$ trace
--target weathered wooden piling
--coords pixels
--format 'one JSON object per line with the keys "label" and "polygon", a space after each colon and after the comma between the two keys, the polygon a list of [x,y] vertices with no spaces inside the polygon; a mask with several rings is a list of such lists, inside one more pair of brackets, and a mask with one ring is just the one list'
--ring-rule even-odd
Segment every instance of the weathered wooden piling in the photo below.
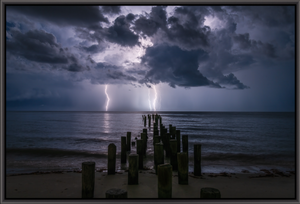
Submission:
{"label": "weathered wooden piling", "polygon": [[171,154],[170,145],[170,133],[166,133],[165,135],[166,149],[166,157],[168,157],[169,158]]}
{"label": "weathered wooden piling", "polygon": [[181,143],[180,138],[180,130],[176,130],[176,134],[177,146],[177,152],[180,152],[180,141]]}
{"label": "weathered wooden piling", "polygon": [[147,137],[145,133],[141,133],[141,138],[143,141],[143,155],[146,155],[147,145]]}
{"label": "weathered wooden piling", "polygon": [[177,140],[170,140],[170,149],[171,151],[170,160],[172,167],[173,171],[176,170],[178,170],[177,155]]}
{"label": "weathered wooden piling", "polygon": [[155,137],[154,135],[153,144],[154,146],[155,144],[160,142],[160,139],[161,137],[157,135]]}
{"label": "weathered wooden piling", "polygon": [[201,176],[201,144],[194,144],[194,175],[197,176]]}
{"label": "weathered wooden piling", "polygon": [[138,177],[139,161],[139,155],[137,154],[130,154],[128,157],[129,166],[128,169],[128,185],[137,185],[138,183]]}
{"label": "weathered wooden piling", "polygon": [[[159,135],[159,131],[158,130],[154,130],[153,136],[160,136]],[[153,137],[153,138],[154,138],[155,137]]]}
{"label": "weathered wooden piling", "polygon": [[182,135],[182,151],[187,153],[187,155],[189,155],[188,150],[188,135]]}
{"label": "weathered wooden piling", "polygon": [[148,126],[151,127],[151,117],[149,117],[148,120]]}
{"label": "weathered wooden piling", "polygon": [[174,126],[172,126],[172,134],[171,132],[172,136],[172,139],[175,139],[176,137],[176,127]]}
{"label": "weathered wooden piling", "polygon": [[93,198],[94,196],[95,177],[95,162],[83,162],[82,165],[82,198]]}
{"label": "weathered wooden piling", "polygon": [[169,124],[169,132],[171,135],[172,131],[172,124]]}
{"label": "weathered wooden piling", "polygon": [[157,166],[161,164],[164,164],[164,153],[163,144],[161,143],[155,143],[154,148],[154,157],[155,171],[157,175]]}
{"label": "weathered wooden piling", "polygon": [[135,142],[133,140],[132,145],[133,146],[135,146]]}
{"label": "weathered wooden piling", "polygon": [[178,168],[178,184],[180,184],[184,185],[188,184],[188,157],[186,152],[179,152],[178,154],[177,152]]}
{"label": "weathered wooden piling", "polygon": [[221,194],[219,190],[214,188],[210,188],[206,187],[208,188],[201,188],[200,194],[200,198],[221,198]]}
{"label": "weathered wooden piling", "polygon": [[164,164],[158,165],[158,198],[172,198],[172,165],[168,164]]}
{"label": "weathered wooden piling", "polygon": [[126,141],[127,147],[127,151],[131,151],[131,132],[127,132],[127,143]]}
{"label": "weathered wooden piling", "polygon": [[125,136],[123,137],[122,135],[121,140],[121,163],[126,163],[126,152],[127,148],[126,141],[126,137]]}
{"label": "weathered wooden piling", "polygon": [[163,128],[163,131],[162,140],[165,151],[167,148],[167,144],[166,139],[167,141],[167,133],[168,135],[166,127],[164,130]]}
{"label": "weathered wooden piling", "polygon": [[127,198],[128,196],[127,191],[120,189],[116,189],[115,188],[107,190],[105,194],[106,194],[106,198],[118,199],[119,198]]}
{"label": "weathered wooden piling", "polygon": [[147,119],[145,115],[144,117],[144,127],[146,127],[146,123]]}
{"label": "weathered wooden piling", "polygon": [[145,127],[143,130],[143,134],[144,133],[147,135],[145,136],[149,135],[147,133],[147,129]]}
{"label": "weathered wooden piling", "polygon": [[139,156],[139,169],[143,169],[143,151],[144,153],[143,146],[143,141],[142,139],[138,139],[137,142],[137,153]]}
{"label": "weathered wooden piling", "polygon": [[115,174],[116,164],[116,148],[115,144],[111,143],[110,143],[108,147],[108,175],[113,174]]}

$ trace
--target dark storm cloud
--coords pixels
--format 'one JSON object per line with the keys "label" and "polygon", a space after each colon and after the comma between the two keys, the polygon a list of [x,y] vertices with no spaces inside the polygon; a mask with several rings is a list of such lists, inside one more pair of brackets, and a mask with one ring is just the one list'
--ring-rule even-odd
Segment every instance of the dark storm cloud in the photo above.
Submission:
{"label": "dark storm cloud", "polygon": [[193,49],[197,49],[210,46],[209,45],[208,36],[210,32],[210,28],[206,26],[202,27],[203,28],[196,29],[191,25],[188,24],[184,25],[181,24],[178,18],[174,17],[170,17],[168,20],[168,23],[170,26],[167,33],[168,39],[171,42],[176,44],[185,49],[189,50]]}
{"label": "dark storm cloud", "polygon": [[61,6],[35,6],[29,5],[27,6],[7,6],[7,12],[12,12],[10,11],[16,12],[39,19],[46,20],[61,26],[70,26],[70,25],[74,26],[87,27],[93,25],[97,25],[101,22],[109,23],[108,18],[104,17],[100,10],[98,6],[73,6],[69,5]]}
{"label": "dark storm cloud", "polygon": [[[20,32],[13,35],[7,42],[7,50],[12,54],[18,55],[32,61],[53,64],[63,64],[62,68],[72,72],[79,72],[85,70],[96,70],[95,73],[100,72],[107,68],[110,72],[104,74],[107,78],[101,75],[98,79],[104,81],[117,80],[121,83],[130,80],[145,83],[152,83],[167,82],[171,87],[181,86],[185,87],[194,86],[208,86],[220,88],[222,84],[239,89],[247,88],[232,72],[248,68],[250,65],[263,61],[276,60],[280,57],[279,48],[272,42],[261,41],[257,39],[252,39],[249,33],[237,34],[237,26],[242,23],[245,27],[257,23],[261,25],[267,25],[271,27],[284,26],[294,13],[291,8],[269,7],[272,12],[268,10],[260,13],[256,11],[256,7],[249,7],[191,6],[176,7],[172,15],[167,17],[166,6],[154,6],[149,14],[137,15],[131,14],[116,16],[115,21],[107,27],[102,27],[101,22],[109,22],[101,13],[114,15],[120,13],[122,7],[116,6],[92,7],[88,6],[80,8],[72,6],[70,7],[51,7],[46,11],[44,6],[39,10],[35,7],[10,7],[11,11],[22,13],[32,17],[40,18],[61,25],[73,25],[76,36],[85,40],[77,45],[66,50],[57,43],[54,35],[40,31],[31,31],[24,34]],[[105,62],[95,63],[89,55],[98,54],[113,44],[128,47],[139,45],[139,37],[144,37],[146,34],[155,46],[146,49],[146,54],[142,58],[142,66],[126,64],[126,70],[120,65],[123,61],[117,66]],[[278,40],[282,45],[286,60],[293,57],[294,45],[286,45],[291,42],[289,34],[282,33],[282,41]],[[204,24],[207,15],[213,16],[224,23],[216,29],[212,29]],[[285,16],[283,20],[276,17],[272,22],[271,12]],[[10,33],[15,24],[11,21],[6,26]],[[74,56],[83,56],[89,64],[79,60]],[[70,8],[71,16],[66,16],[64,12],[66,8]],[[58,15],[50,15],[50,11],[57,11]],[[147,65],[149,70],[146,69],[143,65]],[[108,56],[102,58],[107,61]],[[81,15],[74,16],[76,12]],[[79,51],[78,55],[73,54]]]}
{"label": "dark storm cloud", "polygon": [[112,79],[117,80],[118,78],[118,80],[122,79],[120,80],[133,81],[137,81],[137,79],[135,77],[126,75],[123,72],[119,71],[111,71],[107,73],[107,76]]}
{"label": "dark storm cloud", "polygon": [[226,6],[226,10],[227,9],[240,15],[242,14],[241,18],[242,17],[248,17],[250,21],[249,23],[253,24],[254,25],[260,25],[264,26],[273,27],[284,26],[293,24],[295,21],[295,7],[291,6],[284,6],[279,5],[275,6]]}
{"label": "dark storm cloud", "polygon": [[147,16],[141,15],[139,17],[135,22],[134,30],[139,33],[141,32],[146,35],[151,36],[156,33],[159,28],[166,29],[166,23],[167,15],[165,9],[167,7],[163,6],[158,6],[156,7],[152,7],[151,11],[147,19]]}
{"label": "dark storm cloud", "polygon": [[103,12],[103,13],[108,14],[119,14],[121,11],[121,6],[102,6],[101,9]]}
{"label": "dark storm cloud", "polygon": [[264,43],[260,41],[250,40],[249,37],[249,33],[244,33],[246,34],[239,34],[233,37],[234,42],[238,43],[239,47],[240,48],[246,50],[250,50],[254,53],[257,53],[265,55],[269,57],[274,58],[276,57],[275,49],[274,45],[273,45],[269,43]]}
{"label": "dark storm cloud", "polygon": [[7,45],[6,50],[11,53],[22,56],[29,60],[38,62],[49,63],[61,63],[63,64],[68,63],[68,58],[67,54],[64,49],[63,49],[57,44],[55,36],[42,30],[34,30],[28,32],[24,34],[18,31],[12,32],[13,38],[12,40],[7,41]]}
{"label": "dark storm cloud", "polygon": [[100,52],[101,52],[105,50],[105,46],[97,44],[94,44],[88,47],[85,46],[79,47],[86,52],[94,54]]}
{"label": "dark storm cloud", "polygon": [[79,72],[87,70],[90,70],[89,66],[82,66],[81,64],[77,63],[73,63],[68,66],[67,67],[63,66],[63,68],[69,71],[74,72]]}
{"label": "dark storm cloud", "polygon": [[150,19],[148,19],[144,16],[140,16],[135,22],[135,26],[134,30],[138,32],[143,32],[143,34],[145,34],[149,36],[153,36],[151,35],[155,34],[159,27],[157,23],[154,21]]}
{"label": "dark storm cloud", "polygon": [[205,54],[205,52],[201,50],[185,51],[175,46],[160,45],[147,48],[146,53],[142,58],[142,63],[150,67],[150,69],[145,76],[145,78],[139,82],[144,83],[148,82],[156,84],[160,82],[164,82],[168,83],[171,87],[180,86],[186,87],[193,86],[210,86],[220,88],[220,85],[216,84],[205,77],[198,71],[198,62]]}
{"label": "dark storm cloud", "polygon": [[114,65],[108,64],[110,63],[104,63],[101,62],[97,63],[97,64],[95,68],[100,69],[116,69],[114,70],[118,69],[121,69],[121,67]]}
{"label": "dark storm cloud", "polygon": [[89,70],[88,66],[82,66],[77,58],[72,54],[68,52],[68,49],[63,49],[56,41],[55,36],[42,30],[34,30],[26,32],[25,34],[18,31],[12,31],[13,39],[6,41],[6,51],[11,54],[21,56],[31,61],[50,64],[54,65],[57,64],[63,64],[62,68],[71,71],[80,71]]}
{"label": "dark storm cloud", "polygon": [[210,27],[204,25],[203,23],[205,19],[205,14],[209,13],[207,9],[203,7],[184,6],[182,7],[176,7],[174,11],[174,15],[166,19],[165,25],[156,39],[159,41],[163,40],[171,45],[176,45],[183,49],[188,50],[194,50],[206,48],[210,46],[209,38],[211,31]]}
{"label": "dark storm cloud", "polygon": [[128,14],[126,17],[123,15],[120,16],[115,19],[114,24],[114,25],[110,27],[105,30],[104,34],[107,40],[113,43],[116,43],[122,46],[127,46],[132,47],[136,45],[139,45],[138,38],[139,40],[139,36],[133,33],[130,29],[130,24],[133,19],[134,16],[132,14]]}
{"label": "dark storm cloud", "polygon": [[234,74],[230,73],[229,75],[225,76],[221,76],[218,81],[220,84],[231,85],[235,87],[235,89],[244,89],[249,88],[249,87],[240,82]]}

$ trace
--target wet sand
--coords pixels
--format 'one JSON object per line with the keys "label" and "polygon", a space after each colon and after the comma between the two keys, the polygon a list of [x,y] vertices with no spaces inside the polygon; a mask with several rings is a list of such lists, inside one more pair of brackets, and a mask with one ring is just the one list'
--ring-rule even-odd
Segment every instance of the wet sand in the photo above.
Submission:
{"label": "wet sand", "polygon": [[[178,185],[178,179],[177,172],[173,172],[172,194],[172,198],[200,198],[200,189],[206,187],[217,188],[221,193],[221,198],[244,199],[258,198],[273,199],[283,198],[286,199],[291,199],[295,198],[295,172],[285,172],[262,170],[261,173],[250,173],[246,172],[237,174],[230,173],[208,174],[204,174],[201,176],[194,176],[191,172],[189,175],[189,185]],[[6,176],[6,198],[67,198],[71,199],[76,198],[81,198],[81,180],[82,174],[79,172],[53,172],[51,173],[39,173],[24,175],[12,175]],[[157,176],[152,169],[147,171],[140,171],[139,176],[139,185],[127,185],[127,172],[119,172],[114,175],[109,175],[105,172],[95,172],[95,187],[94,198],[105,198],[105,191],[111,188],[119,188],[128,191],[128,198],[157,198]]]}

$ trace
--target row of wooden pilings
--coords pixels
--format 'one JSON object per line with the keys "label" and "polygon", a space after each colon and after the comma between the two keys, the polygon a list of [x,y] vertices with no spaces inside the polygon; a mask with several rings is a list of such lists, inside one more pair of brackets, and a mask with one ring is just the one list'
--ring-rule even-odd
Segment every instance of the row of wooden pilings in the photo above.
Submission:
{"label": "row of wooden pilings", "polygon": [[[189,164],[188,149],[188,135],[182,135],[182,141],[180,135],[180,130],[177,130],[175,126],[169,125],[169,130],[161,123],[162,119],[160,115],[154,114],[152,117],[154,124],[153,133],[154,157],[154,167],[158,180],[158,198],[172,198],[172,171],[178,171],[178,184],[184,185],[188,185],[188,168]],[[136,142],[136,153],[130,153],[128,156],[128,161],[129,165],[128,170],[128,185],[139,185],[139,170],[144,169],[143,163],[143,159],[146,155],[148,135],[146,128],[141,134],[141,139],[135,138]],[[82,198],[93,198],[95,170],[95,162],[84,162],[82,165]],[[121,164],[127,163],[127,152],[131,150],[131,145],[135,145],[135,141],[131,141],[131,132],[127,132],[127,136],[121,137]],[[107,171],[108,175],[115,174],[116,166],[116,145],[112,143],[108,145],[108,162]],[[194,144],[194,176],[201,176],[201,144]],[[220,198],[220,191],[214,188],[202,188],[200,192],[200,198]],[[127,198],[127,192],[121,189],[109,189],[106,193],[106,198]],[[143,115],[144,126],[146,126],[146,118],[148,118],[150,128],[151,124],[151,115]],[[164,160],[165,156],[170,159],[170,163],[165,163]],[[160,120],[160,132],[158,129],[158,120]],[[181,150],[181,141],[182,143],[182,153]]]}

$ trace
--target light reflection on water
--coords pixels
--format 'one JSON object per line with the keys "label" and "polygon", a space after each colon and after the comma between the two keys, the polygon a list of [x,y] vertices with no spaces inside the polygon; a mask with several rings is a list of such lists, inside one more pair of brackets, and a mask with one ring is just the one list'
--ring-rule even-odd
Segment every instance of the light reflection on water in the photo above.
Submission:
{"label": "light reflection on water", "polygon": [[106,113],[104,113],[104,133],[110,133],[110,114]]}

